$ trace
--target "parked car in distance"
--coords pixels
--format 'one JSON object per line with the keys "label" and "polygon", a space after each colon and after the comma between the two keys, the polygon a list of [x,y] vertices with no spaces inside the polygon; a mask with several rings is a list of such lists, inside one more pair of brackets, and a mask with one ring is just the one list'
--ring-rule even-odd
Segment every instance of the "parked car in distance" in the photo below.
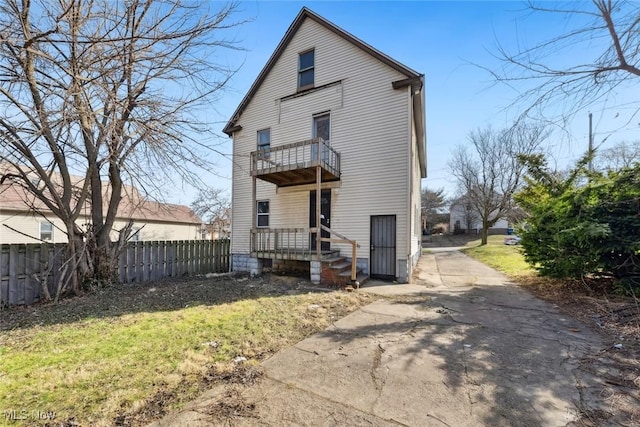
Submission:
{"label": "parked car in distance", "polygon": [[507,245],[515,245],[519,244],[521,239],[519,236],[515,235],[508,235],[504,237],[504,244]]}

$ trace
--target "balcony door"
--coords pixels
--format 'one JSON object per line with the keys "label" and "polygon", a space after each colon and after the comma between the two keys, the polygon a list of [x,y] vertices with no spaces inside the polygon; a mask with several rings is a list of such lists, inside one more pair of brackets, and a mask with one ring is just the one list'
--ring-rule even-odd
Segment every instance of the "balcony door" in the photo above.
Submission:
{"label": "balcony door", "polygon": [[[321,190],[321,224],[330,228],[331,206],[331,189]],[[310,191],[309,216],[309,227],[316,227],[316,191]],[[316,246],[316,233],[312,233],[310,245],[311,245],[311,250],[315,250]],[[321,250],[326,251],[330,250],[330,242],[321,242]],[[323,230],[321,232],[321,236],[326,238],[330,237],[330,233]]]}
{"label": "balcony door", "polygon": [[[321,140],[328,145],[330,144],[330,113],[327,112],[313,116],[313,121],[312,138]],[[323,151],[323,161],[329,164],[329,157],[330,155],[329,150],[325,149]],[[314,145],[312,151],[312,160],[316,160],[318,158],[317,153],[317,146]]]}

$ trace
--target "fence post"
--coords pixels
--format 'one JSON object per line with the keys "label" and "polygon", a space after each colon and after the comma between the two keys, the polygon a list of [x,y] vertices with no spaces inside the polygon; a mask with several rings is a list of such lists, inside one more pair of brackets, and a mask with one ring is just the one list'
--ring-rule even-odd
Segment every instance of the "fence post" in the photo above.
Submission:
{"label": "fence post", "polygon": [[222,260],[221,257],[222,254],[220,250],[221,246],[221,244],[220,246],[221,240],[218,239],[212,242],[212,248],[213,266],[213,270],[216,274],[220,272],[220,265]]}
{"label": "fence post", "polygon": [[19,297],[17,291],[17,269],[18,245],[10,245],[9,250],[9,257],[8,268],[9,272],[8,276],[9,296],[9,304],[20,304]]}
{"label": "fence post", "polygon": [[142,241],[137,241],[134,243],[135,251],[136,273],[136,282],[141,284],[144,280],[144,249]]}
{"label": "fence post", "polygon": [[198,241],[192,241],[193,251],[193,267],[191,273],[192,274],[197,274],[199,273],[200,265],[200,246]]}
{"label": "fence post", "polygon": [[38,281],[31,276],[34,274],[34,257],[35,247],[38,244],[27,244],[25,250],[24,268],[24,272],[25,278],[24,277],[25,297],[25,304],[30,304],[35,301],[39,300],[40,294],[40,290],[38,286],[34,288],[34,284]]}
{"label": "fence post", "polygon": [[118,266],[118,277],[119,283],[125,283],[126,273],[126,268],[125,268],[127,256],[126,251],[126,245],[129,243],[125,243],[125,245],[122,249],[119,255]]}
{"label": "fence post", "polygon": [[159,256],[160,270],[161,278],[165,278],[169,276],[167,274],[166,257],[166,247],[167,249],[166,241],[160,241],[159,252]]}
{"label": "fence post", "polygon": [[166,277],[173,277],[173,247],[174,249],[173,241],[167,241],[166,244]]}
{"label": "fence post", "polygon": [[0,304],[9,304],[9,285],[8,276],[9,270],[8,266],[9,260],[9,245],[0,244]]}

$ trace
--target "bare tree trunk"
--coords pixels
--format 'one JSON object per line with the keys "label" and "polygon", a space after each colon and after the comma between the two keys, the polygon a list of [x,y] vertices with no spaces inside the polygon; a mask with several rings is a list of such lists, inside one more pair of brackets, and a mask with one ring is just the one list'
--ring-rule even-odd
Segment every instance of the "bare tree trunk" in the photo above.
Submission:
{"label": "bare tree trunk", "polygon": [[488,242],[488,237],[489,225],[487,221],[483,219],[482,225],[481,238],[481,245],[486,245]]}
{"label": "bare tree trunk", "polygon": [[[237,5],[231,3],[214,12],[205,4],[177,1],[134,0],[94,1],[89,0],[31,1],[0,1],[0,106],[11,114],[0,114],[0,184],[16,185],[25,192],[25,205],[40,214],[55,215],[65,226],[69,242],[55,298],[69,290],[77,294],[90,287],[113,283],[120,253],[130,235],[131,223],[121,231],[116,244],[111,241],[113,229],[124,196],[130,206],[143,204],[147,196],[163,198],[165,184],[178,176],[185,182],[203,185],[193,166],[215,172],[214,158],[206,156],[221,154],[208,143],[210,123],[200,112],[212,108],[234,71],[215,61],[220,49],[236,49],[235,42],[225,39],[226,32],[238,23],[228,22]],[[134,216],[131,208],[124,215]]]}

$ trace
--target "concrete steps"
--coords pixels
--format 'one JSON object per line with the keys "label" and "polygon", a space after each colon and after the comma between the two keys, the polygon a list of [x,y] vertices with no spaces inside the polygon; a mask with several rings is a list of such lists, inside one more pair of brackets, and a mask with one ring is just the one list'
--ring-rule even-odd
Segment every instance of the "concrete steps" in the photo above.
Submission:
{"label": "concrete steps", "polygon": [[[345,286],[351,284],[351,273],[352,263],[344,257],[338,256],[333,256],[322,261],[321,283],[334,286]],[[369,278],[361,269],[357,269],[356,281],[361,284]]]}

